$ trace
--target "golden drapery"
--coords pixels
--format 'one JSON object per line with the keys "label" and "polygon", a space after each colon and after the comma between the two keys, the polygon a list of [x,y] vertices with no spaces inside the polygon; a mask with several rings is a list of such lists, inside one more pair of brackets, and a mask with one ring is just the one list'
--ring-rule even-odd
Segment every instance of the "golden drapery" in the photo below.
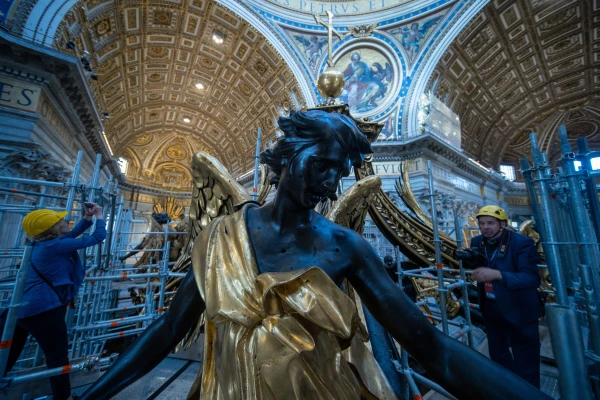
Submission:
{"label": "golden drapery", "polygon": [[206,304],[206,314],[203,367],[187,399],[217,400],[318,399],[344,400],[356,399],[395,399],[392,389],[365,344],[366,336],[359,328],[359,320],[356,305],[320,268],[313,267],[295,271],[257,274],[257,268],[245,220],[247,207],[233,215],[220,218],[204,230],[194,246],[193,255],[194,272],[200,292]]}

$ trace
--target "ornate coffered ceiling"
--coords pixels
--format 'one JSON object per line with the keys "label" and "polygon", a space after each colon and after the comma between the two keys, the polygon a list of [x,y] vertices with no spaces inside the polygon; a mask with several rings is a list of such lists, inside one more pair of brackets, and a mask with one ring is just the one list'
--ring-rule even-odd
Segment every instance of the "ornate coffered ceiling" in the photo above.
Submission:
{"label": "ornate coffered ceiling", "polygon": [[191,184],[191,156],[200,149],[212,153],[226,165],[234,175],[239,175],[252,168],[257,128],[262,126],[264,143],[275,139],[276,121],[282,109],[297,108],[304,104],[297,82],[281,57],[265,39],[245,21],[229,10],[209,0],[174,1],[84,0],[71,10],[61,24],[55,46],[61,50],[68,49],[67,43],[73,42],[78,57],[86,56],[98,78],[91,86],[98,110],[108,116],[104,121],[106,135],[116,157],[122,156],[130,161],[128,181],[146,186],[187,190]]}
{"label": "ornate coffered ceiling", "polygon": [[571,137],[596,135],[598,123],[598,103],[600,99],[600,0],[493,0],[467,26],[445,53],[430,80],[429,89],[455,111],[461,118],[464,150],[475,158],[494,167],[505,161],[513,162],[522,157],[531,158],[527,135],[532,131],[538,132],[541,148],[555,158],[554,149],[557,121],[567,122],[577,120],[582,123],[567,125]]}

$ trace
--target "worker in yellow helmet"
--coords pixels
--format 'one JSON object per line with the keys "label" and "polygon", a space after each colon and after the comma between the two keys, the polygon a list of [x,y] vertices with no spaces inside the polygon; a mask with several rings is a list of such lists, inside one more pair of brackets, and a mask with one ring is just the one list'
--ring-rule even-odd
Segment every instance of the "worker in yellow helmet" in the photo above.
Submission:
{"label": "worker in yellow helmet", "polygon": [[[77,250],[92,246],[102,242],[106,236],[105,222],[103,218],[103,208],[94,203],[85,203],[85,216],[71,231],[68,222],[64,218],[68,213],[45,209],[35,210],[24,217],[22,224],[23,229],[33,240],[32,246],[31,267],[28,272],[21,305],[19,309],[17,324],[13,338],[7,366],[7,373],[16,362],[25,344],[28,334],[33,335],[45,354],[48,368],[53,368],[69,365],[67,328],[65,321],[65,312],[67,304],[73,300],[84,278],[85,273],[83,265],[78,256]],[[59,400],[71,399],[69,375],[64,374],[50,378],[53,398]],[[96,219],[96,228],[92,234],[84,238],[77,238],[92,225],[94,215]]]}
{"label": "worker in yellow helmet", "polygon": [[493,205],[486,205],[479,210],[477,217],[481,235],[472,238],[470,251],[457,252],[469,267],[473,268],[472,279],[477,282],[480,307],[485,324],[490,356],[493,360],[511,370],[536,387],[540,388],[540,346],[538,324],[538,319],[541,315],[540,299],[537,292],[540,282],[537,265],[540,258],[532,239],[507,229],[508,217],[503,208]]}

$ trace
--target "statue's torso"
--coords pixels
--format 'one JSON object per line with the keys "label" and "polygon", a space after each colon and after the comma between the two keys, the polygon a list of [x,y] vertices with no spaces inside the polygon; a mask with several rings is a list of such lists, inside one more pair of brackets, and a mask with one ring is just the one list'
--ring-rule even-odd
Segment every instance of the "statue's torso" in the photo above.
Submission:
{"label": "statue's torso", "polygon": [[335,285],[350,271],[352,263],[342,250],[344,232],[314,218],[317,234],[301,229],[294,230],[293,236],[275,234],[254,221],[247,205],[243,211],[217,220],[202,233],[198,241],[205,251],[193,253],[197,258],[193,265],[199,289],[206,305],[203,371],[196,385],[199,397],[206,400],[232,400],[243,399],[266,400],[308,399],[331,400],[359,400],[364,390],[369,390],[376,399],[394,399],[391,388],[364,343],[366,336],[360,327],[357,308],[353,300]]}
{"label": "statue's torso", "polygon": [[268,223],[263,220],[257,208],[248,208],[247,212],[248,232],[254,250],[258,272],[258,274],[273,272],[285,272],[294,271],[310,267],[320,267],[338,286],[350,274],[353,266],[352,259],[353,249],[349,248],[348,232],[343,228],[327,220],[318,214],[310,224],[294,230],[292,234],[281,235]]}

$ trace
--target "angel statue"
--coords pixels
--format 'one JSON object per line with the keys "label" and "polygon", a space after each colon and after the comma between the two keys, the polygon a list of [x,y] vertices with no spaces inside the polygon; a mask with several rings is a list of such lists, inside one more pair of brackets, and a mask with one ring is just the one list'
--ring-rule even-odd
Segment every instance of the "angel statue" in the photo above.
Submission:
{"label": "angel statue", "polygon": [[[436,329],[415,305],[389,277],[377,253],[360,234],[336,224],[314,211],[315,206],[326,199],[334,199],[339,180],[362,164],[366,154],[373,153],[369,142],[352,117],[314,109],[279,118],[279,126],[284,134],[274,146],[261,154],[261,160],[270,167],[277,190],[272,201],[260,206],[250,201],[228,216],[214,211],[230,209],[224,202],[206,218],[198,211],[214,199],[219,201],[236,196],[226,190],[240,186],[226,178],[217,186],[214,176],[204,176],[193,167],[195,184],[191,214],[192,222],[200,232],[192,247],[192,268],[182,282],[167,312],[153,322],[97,382],[84,393],[83,400],[108,399],[155,367],[191,331],[195,330],[204,312],[204,351],[202,368],[187,399],[243,400],[250,399],[396,399],[385,377],[364,344],[367,339],[362,329],[356,305],[343,290],[348,282],[381,325],[420,363],[435,380],[455,396],[462,399],[539,399],[548,397],[514,374]],[[210,198],[196,198],[205,184],[213,185]],[[214,219],[203,228],[200,220]]]}

